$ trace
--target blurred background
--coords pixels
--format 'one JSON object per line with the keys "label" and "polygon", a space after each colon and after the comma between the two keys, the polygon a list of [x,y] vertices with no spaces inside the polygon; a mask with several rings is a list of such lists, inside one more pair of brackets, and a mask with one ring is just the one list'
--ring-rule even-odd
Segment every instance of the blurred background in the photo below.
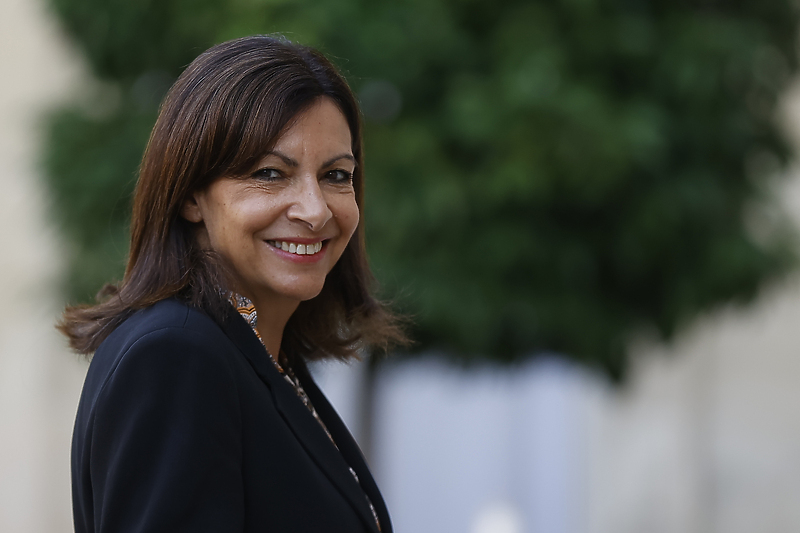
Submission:
{"label": "blurred background", "polygon": [[124,267],[128,213],[139,160],[162,95],[185,65],[211,44],[243,35],[275,32],[322,49],[341,68],[362,103],[365,123],[368,249],[384,297],[413,319],[414,350],[351,365],[319,364],[313,370],[366,452],[400,533],[790,532],[800,530],[800,277],[797,266],[800,219],[800,86],[797,69],[798,8],[793,1],[467,0],[192,0],[0,0],[0,244],[0,314],[0,531],[47,532],[71,531],[69,452],[71,428],[87,362],[70,353],[52,326],[64,304],[90,301],[103,282],[120,278]]}

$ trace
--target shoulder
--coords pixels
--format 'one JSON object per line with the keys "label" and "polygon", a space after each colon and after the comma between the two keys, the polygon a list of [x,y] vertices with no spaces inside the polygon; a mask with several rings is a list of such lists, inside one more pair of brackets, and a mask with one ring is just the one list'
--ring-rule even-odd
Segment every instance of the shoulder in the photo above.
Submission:
{"label": "shoulder", "polygon": [[160,331],[189,336],[200,333],[213,333],[217,330],[220,335],[224,335],[216,323],[206,314],[175,299],[171,298],[160,301],[151,306],[134,313],[115,329],[100,346],[97,351],[96,356],[112,350],[124,349],[136,342],[141,338]]}
{"label": "shoulder", "polygon": [[96,396],[109,382],[123,377],[140,382],[145,386],[174,379],[221,380],[231,375],[231,342],[216,322],[203,312],[174,299],[167,299],[135,313],[116,328],[103,342],[94,355],[86,379],[84,390],[91,396]]}
{"label": "shoulder", "polygon": [[204,347],[209,341],[213,344],[225,343],[227,338],[221,329],[213,319],[201,311],[174,299],[167,299],[136,312],[116,328],[100,346],[95,354],[94,359],[106,359],[124,353],[139,344],[151,345],[154,341],[181,342]]}

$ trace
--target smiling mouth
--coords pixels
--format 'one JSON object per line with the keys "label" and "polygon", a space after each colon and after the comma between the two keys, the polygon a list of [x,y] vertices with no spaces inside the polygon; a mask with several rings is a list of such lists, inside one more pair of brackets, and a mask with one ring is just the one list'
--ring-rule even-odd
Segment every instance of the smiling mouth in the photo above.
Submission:
{"label": "smiling mouth", "polygon": [[323,243],[322,241],[310,244],[298,244],[281,241],[268,240],[267,243],[272,246],[281,250],[298,255],[313,255],[321,251],[323,247]]}

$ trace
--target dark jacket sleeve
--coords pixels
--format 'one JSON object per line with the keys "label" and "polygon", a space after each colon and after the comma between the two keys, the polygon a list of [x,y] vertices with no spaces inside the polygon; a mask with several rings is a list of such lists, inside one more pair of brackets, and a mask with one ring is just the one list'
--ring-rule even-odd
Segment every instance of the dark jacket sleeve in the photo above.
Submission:
{"label": "dark jacket sleeve", "polygon": [[94,521],[97,533],[156,532],[233,532],[242,530],[244,519],[241,464],[241,419],[234,373],[222,350],[215,348],[215,343],[200,332],[179,328],[166,328],[148,334],[136,341],[121,358],[97,395],[92,423],[89,465],[92,488]]}

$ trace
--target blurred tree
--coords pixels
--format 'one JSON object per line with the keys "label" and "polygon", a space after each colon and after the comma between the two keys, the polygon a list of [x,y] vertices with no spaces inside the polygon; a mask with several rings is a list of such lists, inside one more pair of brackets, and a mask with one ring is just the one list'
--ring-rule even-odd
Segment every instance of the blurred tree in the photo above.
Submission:
{"label": "blurred tree", "polygon": [[786,270],[794,261],[789,227],[769,202],[769,186],[790,155],[774,123],[777,98],[796,71],[796,9],[790,0],[729,1],[715,0],[495,0],[326,0],[49,0],[101,82],[87,102],[54,113],[44,157],[58,212],[73,249],[68,289],[71,298],[84,300],[124,269],[126,218],[137,165],[161,96],[180,70],[207,46],[236,36],[277,31],[323,50],[339,64],[362,101],[366,120],[368,244],[377,276],[401,310],[413,315],[418,348],[435,347],[464,358],[487,356],[508,361],[542,351],[557,351],[601,368],[617,378],[625,371],[625,340],[636,328],[648,328],[668,339],[678,326],[718,303],[751,298],[762,282]]}

